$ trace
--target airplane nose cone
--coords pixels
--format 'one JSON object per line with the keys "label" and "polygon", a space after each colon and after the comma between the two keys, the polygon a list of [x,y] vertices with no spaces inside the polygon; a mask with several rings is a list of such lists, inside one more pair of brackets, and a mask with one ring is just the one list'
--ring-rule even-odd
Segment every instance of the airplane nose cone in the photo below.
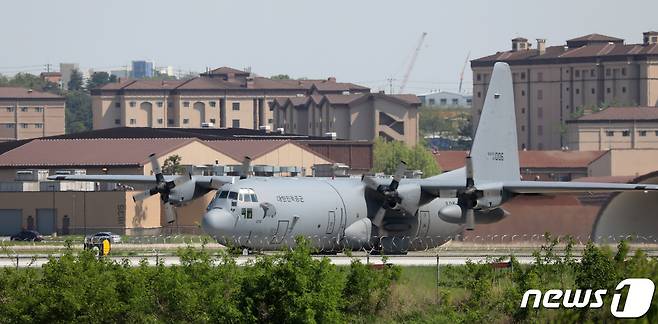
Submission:
{"label": "airplane nose cone", "polygon": [[204,215],[202,223],[203,229],[208,233],[212,235],[230,235],[235,226],[235,219],[233,215],[226,211],[222,209],[212,209],[207,212]]}

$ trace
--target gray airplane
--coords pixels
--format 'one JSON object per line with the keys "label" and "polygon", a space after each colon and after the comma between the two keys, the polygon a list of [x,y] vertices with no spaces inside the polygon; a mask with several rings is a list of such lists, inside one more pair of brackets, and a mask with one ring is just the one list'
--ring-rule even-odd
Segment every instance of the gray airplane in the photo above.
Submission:
{"label": "gray airplane", "polygon": [[[317,248],[327,251],[345,249],[374,249],[389,253],[396,253],[439,246],[465,229],[472,230],[476,224],[497,222],[509,214],[501,206],[514,196],[529,194],[551,194],[589,192],[645,191],[658,190],[658,185],[570,182],[522,181],[519,171],[515,112],[510,67],[505,63],[496,63],[470,153],[463,168],[425,179],[401,179],[405,168],[402,162],[393,178],[336,179],[265,177],[248,177],[245,171],[241,177],[209,176],[164,176],[154,156],[150,156],[155,176],[90,175],[84,176],[53,176],[48,179],[64,180],[154,183],[153,188],[133,196],[136,201],[158,194],[167,209],[167,221],[172,222],[175,217],[172,209],[216,189],[215,195],[202,218],[203,229],[223,244],[230,244],[252,249],[272,250],[294,245],[294,237],[304,236]],[[243,169],[247,171],[249,161],[245,160]]]}

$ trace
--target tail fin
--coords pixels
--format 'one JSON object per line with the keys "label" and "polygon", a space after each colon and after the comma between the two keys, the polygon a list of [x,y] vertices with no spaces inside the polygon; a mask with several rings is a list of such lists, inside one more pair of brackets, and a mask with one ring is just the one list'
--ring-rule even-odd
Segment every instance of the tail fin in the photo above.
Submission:
{"label": "tail fin", "polygon": [[501,61],[495,64],[479,122],[475,135],[470,153],[473,167],[473,180],[476,185],[486,183],[505,181],[518,181],[520,178],[514,97],[512,85],[512,77],[509,65]]}

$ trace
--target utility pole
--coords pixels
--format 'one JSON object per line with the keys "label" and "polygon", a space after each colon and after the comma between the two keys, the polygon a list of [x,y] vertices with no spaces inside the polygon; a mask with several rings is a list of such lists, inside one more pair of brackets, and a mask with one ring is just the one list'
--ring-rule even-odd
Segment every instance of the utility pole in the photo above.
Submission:
{"label": "utility pole", "polygon": [[389,94],[393,94],[393,81],[397,80],[391,77],[387,79],[387,81],[389,85]]}
{"label": "utility pole", "polygon": [[44,65],[46,70],[46,72],[50,73],[48,72],[50,72],[51,65],[52,64],[48,63]]}

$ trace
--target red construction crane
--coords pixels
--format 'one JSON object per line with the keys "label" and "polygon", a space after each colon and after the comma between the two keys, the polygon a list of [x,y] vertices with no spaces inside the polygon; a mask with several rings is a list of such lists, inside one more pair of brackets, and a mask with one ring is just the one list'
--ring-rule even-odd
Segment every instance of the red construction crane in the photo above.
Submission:
{"label": "red construction crane", "polygon": [[399,93],[402,93],[406,85],[411,72],[415,64],[416,59],[422,47],[422,45],[426,36],[427,36],[427,32],[423,32],[420,38],[417,46],[413,54],[405,72],[404,76],[399,89]]}

